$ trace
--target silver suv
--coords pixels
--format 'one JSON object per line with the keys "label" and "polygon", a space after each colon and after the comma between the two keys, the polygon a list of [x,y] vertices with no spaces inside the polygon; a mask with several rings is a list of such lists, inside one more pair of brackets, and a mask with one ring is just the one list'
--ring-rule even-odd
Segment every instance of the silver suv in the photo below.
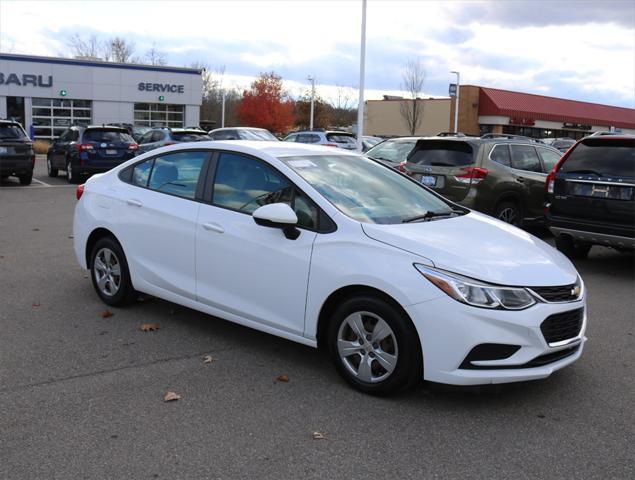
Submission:
{"label": "silver suv", "polygon": [[346,132],[336,131],[304,131],[302,132],[296,132],[289,135],[284,139],[284,141],[301,143],[314,144],[337,147],[349,150],[356,150],[356,139],[354,134]]}
{"label": "silver suv", "polygon": [[205,131],[193,128],[163,128],[153,128],[142,135],[138,141],[139,145],[138,154],[144,153],[151,150],[161,147],[178,143],[211,140]]}

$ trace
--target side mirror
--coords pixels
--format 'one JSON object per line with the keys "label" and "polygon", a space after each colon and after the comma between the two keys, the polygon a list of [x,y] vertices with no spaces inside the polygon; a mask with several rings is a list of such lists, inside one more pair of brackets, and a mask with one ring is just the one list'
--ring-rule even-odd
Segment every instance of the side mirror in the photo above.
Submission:
{"label": "side mirror", "polygon": [[282,229],[286,238],[293,240],[297,239],[301,233],[296,227],[298,220],[297,216],[290,206],[285,203],[274,203],[266,205],[260,207],[253,212],[252,216],[256,224],[263,226]]}

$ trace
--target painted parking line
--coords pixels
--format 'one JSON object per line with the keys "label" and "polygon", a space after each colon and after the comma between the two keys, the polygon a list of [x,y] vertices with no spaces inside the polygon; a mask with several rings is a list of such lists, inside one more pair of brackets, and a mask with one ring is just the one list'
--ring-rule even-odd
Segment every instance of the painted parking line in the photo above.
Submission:
{"label": "painted parking line", "polygon": [[49,184],[40,180],[33,178],[32,181],[40,184],[47,187],[50,187],[53,186]]}

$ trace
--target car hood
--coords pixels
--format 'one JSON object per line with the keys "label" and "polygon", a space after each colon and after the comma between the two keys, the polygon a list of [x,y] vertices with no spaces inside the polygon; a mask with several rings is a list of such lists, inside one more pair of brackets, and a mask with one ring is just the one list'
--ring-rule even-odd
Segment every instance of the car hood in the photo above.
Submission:
{"label": "car hood", "polygon": [[541,240],[515,227],[482,214],[472,212],[463,216],[430,221],[396,225],[362,224],[362,229],[368,237],[423,257],[433,262],[435,267],[494,284],[514,286],[551,286],[572,284],[576,281],[577,273],[570,261],[557,250]]}

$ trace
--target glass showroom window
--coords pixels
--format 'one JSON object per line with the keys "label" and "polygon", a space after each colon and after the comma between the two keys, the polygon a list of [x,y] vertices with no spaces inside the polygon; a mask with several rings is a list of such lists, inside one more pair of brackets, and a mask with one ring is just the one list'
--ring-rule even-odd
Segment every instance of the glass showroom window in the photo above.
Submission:
{"label": "glass showroom window", "polygon": [[34,128],[34,138],[50,139],[58,137],[64,130],[73,125],[89,125],[91,122],[91,108],[92,104],[90,100],[53,99],[45,98],[32,98],[32,120]]}
{"label": "glass showroom window", "polygon": [[134,108],[134,122],[135,126],[157,127],[174,127],[178,128],[184,126],[184,105],[141,103],[135,103]]}

